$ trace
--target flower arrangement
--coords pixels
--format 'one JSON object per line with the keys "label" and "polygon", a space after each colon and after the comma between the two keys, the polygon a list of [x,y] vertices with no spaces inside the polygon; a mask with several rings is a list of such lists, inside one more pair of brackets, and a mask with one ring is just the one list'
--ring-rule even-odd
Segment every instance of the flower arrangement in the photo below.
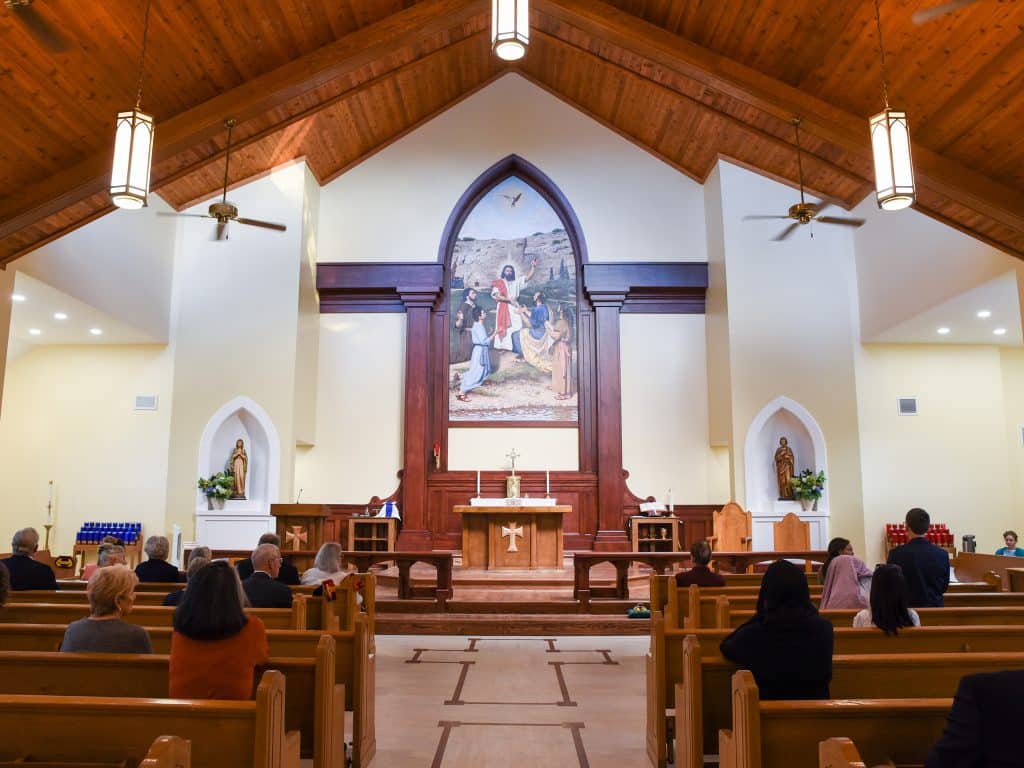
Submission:
{"label": "flower arrangement", "polygon": [[824,484],[826,479],[823,471],[815,472],[809,469],[805,469],[798,475],[792,478],[792,486],[795,499],[800,500],[808,500],[817,501],[822,497]]}
{"label": "flower arrangement", "polygon": [[226,500],[231,496],[233,488],[233,475],[227,471],[213,474],[208,478],[200,477],[197,484],[198,487],[208,499],[216,499],[222,501]]}

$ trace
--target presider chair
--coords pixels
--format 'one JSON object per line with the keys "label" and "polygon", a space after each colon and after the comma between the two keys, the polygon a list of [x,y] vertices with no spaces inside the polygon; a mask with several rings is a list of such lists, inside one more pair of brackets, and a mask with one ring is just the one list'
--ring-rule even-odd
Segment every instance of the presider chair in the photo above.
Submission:
{"label": "presider chair", "polygon": [[[773,551],[781,553],[806,551],[810,550],[810,523],[801,519],[795,513],[791,512],[785,515],[781,521],[773,523]],[[804,565],[807,572],[812,570],[811,560],[805,560]]]}
{"label": "presider chair", "polygon": [[738,552],[751,551],[752,543],[752,517],[750,511],[744,511],[740,505],[734,502],[728,502],[722,509],[713,511],[713,533],[708,539],[713,551],[726,552]]}

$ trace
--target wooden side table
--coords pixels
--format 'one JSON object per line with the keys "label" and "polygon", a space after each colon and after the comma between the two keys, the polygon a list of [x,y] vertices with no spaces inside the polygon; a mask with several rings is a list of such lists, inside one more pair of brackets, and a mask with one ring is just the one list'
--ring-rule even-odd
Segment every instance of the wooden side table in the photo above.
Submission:
{"label": "wooden side table", "polygon": [[678,552],[681,539],[681,531],[682,521],[674,516],[664,517],[632,516],[631,521],[632,552]]}
{"label": "wooden side table", "polygon": [[397,529],[397,518],[352,517],[348,521],[348,550],[354,551],[381,552],[395,552],[395,545]]}

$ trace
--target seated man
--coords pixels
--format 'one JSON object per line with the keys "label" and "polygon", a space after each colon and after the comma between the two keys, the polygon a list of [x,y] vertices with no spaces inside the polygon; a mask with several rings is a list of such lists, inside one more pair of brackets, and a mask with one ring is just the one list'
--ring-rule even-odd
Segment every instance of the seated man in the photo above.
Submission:
{"label": "seated man", "polygon": [[[283,560],[280,567],[280,572],[276,580],[287,585],[300,585],[300,577],[297,568],[289,562]],[[253,573],[254,567],[251,558],[237,561],[236,566],[240,579],[245,580]],[[279,548],[281,544],[280,538],[276,534],[266,533],[260,537],[258,545],[271,544]]]}
{"label": "seated man", "polygon": [[258,608],[290,608],[292,604],[292,593],[290,587],[275,580],[279,576],[282,560],[279,548],[272,544],[266,543],[257,547],[251,557],[254,568],[253,574],[243,581],[242,585],[251,607]]}
{"label": "seated man", "polygon": [[184,581],[182,573],[173,565],[167,562],[170,547],[168,539],[164,536],[150,536],[146,541],[144,549],[148,559],[137,566],[135,572],[140,582],[175,583]]}
{"label": "seated man", "polygon": [[930,517],[924,509],[913,508],[906,514],[906,524],[908,531],[908,542],[893,549],[888,556],[887,563],[900,566],[908,588],[909,606],[914,608],[927,607],[943,607],[944,603],[943,596],[949,584],[950,576],[950,561],[946,551],[928,541],[926,535],[930,526]]}
{"label": "seated man", "polygon": [[25,528],[16,532],[12,540],[12,556],[1,561],[9,571],[11,590],[53,590],[57,588],[56,577],[51,567],[32,559],[38,548],[39,537],[35,528]]}
{"label": "seated man", "polygon": [[[190,582],[195,574],[203,567],[212,561],[207,557],[201,556],[196,556],[193,550],[193,554],[189,560],[187,570],[187,578]],[[167,606],[175,606],[179,605],[187,588],[187,582],[184,588],[171,592],[163,598],[162,605]]]}
{"label": "seated man", "polygon": [[712,550],[707,541],[702,539],[695,542],[690,549],[693,566],[687,571],[682,571],[676,575],[676,584],[680,587],[687,587],[691,585],[719,587],[726,585],[725,577],[710,570],[708,566],[712,556]]}
{"label": "seated man", "polygon": [[1024,699],[1020,696],[1024,681],[1024,669],[964,676],[960,681],[944,732],[926,759],[924,768],[998,768],[1022,765],[1019,748],[1010,736],[1017,725],[1024,721]]}

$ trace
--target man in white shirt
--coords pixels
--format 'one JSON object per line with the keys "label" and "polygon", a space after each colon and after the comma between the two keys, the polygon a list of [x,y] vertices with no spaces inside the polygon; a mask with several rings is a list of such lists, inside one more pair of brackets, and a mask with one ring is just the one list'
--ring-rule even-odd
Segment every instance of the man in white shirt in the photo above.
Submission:
{"label": "man in white shirt", "polygon": [[524,359],[519,335],[523,325],[523,320],[518,310],[518,297],[525,290],[526,284],[534,275],[538,262],[533,258],[528,272],[525,276],[517,277],[514,266],[510,264],[503,265],[500,277],[492,283],[491,297],[497,302],[496,330],[493,341],[493,348],[501,350],[513,351],[519,359]]}

